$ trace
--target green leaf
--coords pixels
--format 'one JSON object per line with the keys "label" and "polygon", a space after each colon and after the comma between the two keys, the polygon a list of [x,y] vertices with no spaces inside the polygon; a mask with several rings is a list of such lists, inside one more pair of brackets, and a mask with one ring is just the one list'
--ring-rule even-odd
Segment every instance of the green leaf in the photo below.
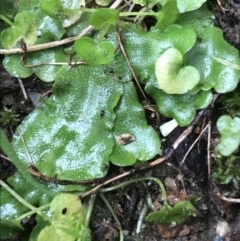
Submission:
{"label": "green leaf", "polygon": [[44,241],[48,240],[55,241],[74,241],[76,240],[76,236],[68,234],[69,233],[65,232],[63,228],[69,229],[71,228],[67,223],[63,223],[65,224],[62,224],[62,228],[58,227],[54,226],[56,225],[51,225],[43,229],[40,233],[38,239],[38,241]]}
{"label": "green leaf", "polygon": [[52,201],[50,205],[50,209],[53,215],[52,219],[53,218],[55,220],[65,219],[70,220],[75,220],[77,219],[79,214],[80,214],[82,203],[81,205],[81,201],[77,195],[66,193],[62,193],[58,195],[52,200]]}
{"label": "green leaf", "polygon": [[20,220],[18,224],[17,222],[10,221],[29,210],[27,208],[19,202],[3,188],[0,188],[0,195],[1,199],[0,206],[0,238],[1,240],[13,238],[18,233],[23,229],[20,224]]}
{"label": "green leaf", "polygon": [[16,3],[15,5],[15,1],[11,0],[1,0],[1,4],[0,13],[1,14],[8,18],[12,20],[13,18],[14,20],[14,17],[17,11],[17,7],[18,7]]}
{"label": "green leaf", "polygon": [[[160,147],[160,141],[158,136],[151,126],[147,125],[144,111],[138,100],[136,92],[134,86],[132,82],[124,82],[124,93],[116,109],[117,116],[115,121],[114,130],[114,135],[116,142],[113,152],[110,157],[110,161],[116,165],[122,166],[126,166],[133,165],[137,160],[144,161],[149,160],[159,153]],[[118,138],[123,134],[127,134],[133,136],[132,142],[129,137],[125,135],[125,144],[123,139],[123,144],[119,143]]]}
{"label": "green leaf", "polygon": [[59,63],[63,62],[67,63],[67,57],[66,55],[61,48],[57,48],[59,49],[49,49],[40,51],[33,53],[28,53],[27,64],[31,65],[34,64],[34,65],[38,64],[40,65],[36,67],[28,68],[24,67],[21,62],[21,56],[17,55],[6,56],[3,62],[4,66],[11,75],[16,77],[23,78],[29,77],[31,75],[35,73],[41,80],[47,82],[51,82],[55,80],[57,71],[61,68],[61,66],[53,65],[50,64],[53,63]]}
{"label": "green leaf", "polygon": [[[107,76],[102,68],[91,68],[87,66],[79,66],[74,68],[62,67],[56,77],[56,81],[53,88],[53,95],[46,101],[44,105],[31,113],[21,124],[18,128],[20,135],[15,133],[13,144],[22,162],[28,165],[34,164],[42,174],[62,180],[83,180],[96,178],[104,176],[107,172],[108,166],[108,161],[114,145],[114,140],[111,134],[115,118],[115,114],[113,109],[117,104],[122,93],[122,84],[110,76]],[[105,112],[104,118],[100,117],[103,109]],[[29,159],[28,151],[32,158]]]}
{"label": "green leaf", "polygon": [[58,19],[58,15],[62,10],[63,12],[63,8],[62,3],[60,0],[41,0],[40,2],[40,6],[43,12],[47,15],[51,17],[51,18]]}
{"label": "green leaf", "polygon": [[21,39],[23,39],[27,45],[33,45],[35,42],[37,38],[37,34],[38,22],[35,16],[35,15],[30,12],[22,12],[18,14],[17,14],[14,21],[14,25],[9,28],[5,29],[1,34],[1,43],[4,48],[8,49],[12,47]]}
{"label": "green leaf", "polygon": [[106,24],[111,25],[111,24],[115,24],[118,20],[119,14],[118,10],[114,9],[105,8],[101,8],[94,11],[89,20],[89,24],[93,25],[96,29],[100,29],[101,28]]}
{"label": "green leaf", "polygon": [[174,23],[177,19],[179,15],[179,11],[178,9],[176,0],[168,0],[163,6],[160,13],[157,17],[158,22],[156,23],[155,27],[163,31],[170,25]]}
{"label": "green leaf", "polygon": [[75,50],[83,59],[86,64],[93,66],[97,66],[103,64],[107,64],[111,63],[114,59],[114,46],[109,42],[101,42],[98,44],[95,43],[93,39],[87,37],[83,37],[74,42],[74,46]]}
{"label": "green leaf", "polygon": [[39,25],[37,31],[37,39],[35,44],[47,43],[52,41],[61,39],[61,38],[65,32],[65,30],[62,26],[61,22],[52,18],[51,18],[45,14],[43,12],[39,6],[39,0],[30,0],[32,1],[25,0],[21,0],[18,5],[19,9],[18,12],[28,11],[34,14],[35,18],[38,19]]}
{"label": "green leaf", "polygon": [[40,215],[36,215],[35,219],[37,223],[35,227],[33,229],[29,238],[29,241],[37,241],[38,239],[38,237],[41,231],[49,225],[49,221],[47,221],[42,217]]}
{"label": "green leaf", "polygon": [[[29,187],[29,186],[33,188],[33,187],[40,192],[44,193],[48,193],[49,196],[52,196],[52,193],[48,192],[48,190],[43,187],[40,183],[36,182],[29,172],[27,172],[25,164],[21,162],[22,161],[18,158],[17,154],[5,135],[1,129],[0,130],[0,145],[1,149],[5,152],[13,163],[18,169],[18,172],[20,172],[22,177],[24,176],[25,177],[24,180],[25,180],[24,187]],[[19,188],[20,184],[20,181],[18,180],[19,184],[18,182],[17,188]],[[16,177],[16,172],[14,176]],[[11,178],[12,177],[8,178],[11,179]],[[15,186],[13,185],[12,185],[13,187]]]}
{"label": "green leaf", "polygon": [[172,207],[168,205],[164,205],[162,209],[160,211],[156,211],[149,214],[147,216],[145,219],[145,221],[149,222],[156,221],[160,223],[162,223],[170,225],[178,225],[184,222],[190,216],[194,213],[198,212],[197,211],[192,204],[188,201],[182,201],[180,202],[179,202]]}
{"label": "green leaf", "polygon": [[185,126],[189,124],[194,118],[196,114],[196,110],[205,108],[211,103],[212,99],[212,93],[209,91],[201,91],[194,95],[189,94],[179,95],[170,95],[161,90],[147,84],[146,89],[147,94],[151,96],[156,102],[159,110],[162,115],[172,118],[176,120],[180,126]]}
{"label": "green leaf", "polygon": [[217,127],[219,131],[221,136],[220,141],[216,147],[214,152],[218,153],[223,156],[229,156],[237,150],[240,144],[240,118],[236,117],[232,119],[231,117],[227,115],[223,115],[218,119],[217,123]]}
{"label": "green leaf", "polygon": [[80,7],[85,6],[85,1],[83,0],[70,1],[50,0],[41,0],[40,5],[41,8],[44,13],[52,18],[56,19],[61,21],[63,27],[68,27],[75,23],[81,16],[82,12],[80,11]]}
{"label": "green leaf", "polygon": [[55,197],[52,201],[50,205],[50,209],[53,215],[52,220],[53,218],[52,224],[41,231],[38,238],[38,241],[43,241],[47,239],[54,240],[63,240],[74,241],[78,237],[83,237],[87,234],[86,232],[88,229],[84,227],[80,222],[79,216],[82,215],[82,205],[81,201],[77,195],[66,193],[61,193]]}
{"label": "green leaf", "polygon": [[237,70],[228,65],[224,65],[218,61],[214,60],[214,58],[222,59],[231,63],[239,66],[240,62],[239,53],[237,49],[232,46],[224,40],[222,30],[213,26],[211,18],[212,14],[204,5],[201,9],[191,12],[183,14],[180,16],[177,22],[183,26],[193,28],[197,35],[197,40],[196,44],[187,54],[186,59],[186,63],[197,68],[200,74],[200,80],[199,85],[195,90],[196,93],[199,90],[208,90],[214,88],[216,92],[220,93],[224,93],[229,92],[235,89],[239,81],[240,75],[240,71]]}
{"label": "green leaf", "polygon": [[[202,5],[202,4],[206,2],[206,0],[177,0],[177,5],[180,12],[181,13],[182,13],[195,10],[201,7]],[[168,0],[162,0],[158,1],[163,5],[167,3],[168,2],[170,1]]]}
{"label": "green leaf", "polygon": [[197,69],[191,66],[186,66],[182,67],[183,63],[183,58],[182,54],[178,50],[173,48],[170,48],[164,52],[157,60],[155,66],[155,73],[157,77],[160,88],[164,91],[169,94],[182,94],[186,93],[190,90],[192,90],[195,85],[199,82],[200,77]]}
{"label": "green leaf", "polygon": [[153,29],[149,32],[147,32],[142,29],[132,25],[127,25],[122,31],[122,37],[124,40],[123,44],[128,57],[134,70],[136,74],[139,78],[142,83],[151,82],[155,87],[159,87],[155,73],[155,64],[160,55],[169,48],[175,48],[179,50],[183,55],[192,48],[196,41],[196,34],[192,29],[188,28],[184,28],[178,25],[172,25],[163,32],[157,29]]}

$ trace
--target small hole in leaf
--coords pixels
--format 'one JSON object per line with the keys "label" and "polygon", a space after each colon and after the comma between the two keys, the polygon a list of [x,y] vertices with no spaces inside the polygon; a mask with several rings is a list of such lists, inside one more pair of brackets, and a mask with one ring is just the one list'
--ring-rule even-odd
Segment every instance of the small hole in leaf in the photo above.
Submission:
{"label": "small hole in leaf", "polygon": [[106,111],[102,110],[100,112],[100,118],[103,118],[105,114],[105,112]]}
{"label": "small hole in leaf", "polygon": [[63,208],[62,210],[62,214],[65,215],[67,211],[67,208]]}

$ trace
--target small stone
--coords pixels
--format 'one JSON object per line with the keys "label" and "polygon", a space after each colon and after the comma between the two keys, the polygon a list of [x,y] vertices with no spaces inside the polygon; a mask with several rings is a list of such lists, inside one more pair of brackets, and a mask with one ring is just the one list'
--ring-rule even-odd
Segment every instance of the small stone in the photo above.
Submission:
{"label": "small stone", "polygon": [[216,232],[221,238],[226,237],[229,233],[230,235],[231,230],[230,225],[225,221],[219,221],[216,228]]}
{"label": "small stone", "polygon": [[177,189],[177,185],[175,181],[175,179],[168,177],[167,176],[164,180],[164,183],[165,185],[168,189],[176,191]]}

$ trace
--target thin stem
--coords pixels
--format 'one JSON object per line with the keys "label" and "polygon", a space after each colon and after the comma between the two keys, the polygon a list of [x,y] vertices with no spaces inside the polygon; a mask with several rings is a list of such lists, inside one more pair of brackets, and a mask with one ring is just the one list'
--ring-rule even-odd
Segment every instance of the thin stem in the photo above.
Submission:
{"label": "thin stem", "polygon": [[120,18],[121,17],[130,16],[158,16],[159,14],[160,13],[152,12],[123,12],[119,13]]}
{"label": "thin stem", "polygon": [[140,232],[143,221],[143,220],[145,217],[148,211],[148,205],[149,204],[145,203],[144,204],[140,212],[140,213],[137,224],[136,233],[136,234],[140,234],[138,233]]}
{"label": "thin stem", "polygon": [[36,188],[36,190],[40,191],[41,193],[45,193],[49,195],[50,197],[54,197],[55,195],[53,194],[55,193],[50,190],[49,190],[39,183],[32,177],[30,173],[28,173],[24,164],[19,158],[11,144],[1,129],[0,132],[0,146],[2,149],[8,156],[21,174],[23,178],[25,178],[28,183]]}
{"label": "thin stem", "polygon": [[6,189],[12,196],[25,206],[32,210],[36,208],[33,206],[25,200],[17,193],[4,182],[0,179],[0,185]]}
{"label": "thin stem", "polygon": [[185,162],[186,159],[188,155],[195,145],[199,140],[203,134],[209,126],[209,123],[202,131],[190,147],[183,158],[179,166],[180,166],[180,170],[182,170],[182,167]]}
{"label": "thin stem", "polygon": [[0,185],[6,189],[13,197],[25,206],[32,210],[34,212],[31,214],[37,213],[44,218],[50,221],[50,218],[48,216],[41,212],[35,207],[28,202],[24,199],[17,193],[4,182],[0,179]]}
{"label": "thin stem", "polygon": [[124,241],[123,232],[121,224],[118,218],[113,209],[108,201],[102,193],[99,194],[102,199],[111,213],[116,223],[117,223],[120,235],[120,241]]}
{"label": "thin stem", "polygon": [[96,194],[92,194],[94,195],[91,195],[90,200],[88,202],[88,207],[87,212],[85,218],[86,222],[85,220],[86,226],[89,226],[90,219],[92,211],[95,201],[97,195]]}
{"label": "thin stem", "polygon": [[[36,210],[34,210],[30,211],[26,213],[15,219],[17,221],[21,220],[36,213],[41,215],[39,212],[46,209],[50,207],[50,204],[47,204],[40,207],[34,209]],[[49,220],[50,222],[50,219]]]}
{"label": "thin stem", "polygon": [[11,26],[13,26],[14,23],[6,17],[4,15],[0,14],[0,19],[1,19],[5,22]]}
{"label": "thin stem", "polygon": [[162,197],[164,201],[164,205],[167,204],[167,197],[165,188],[163,184],[160,180],[160,179],[152,177],[141,177],[143,178],[132,179],[119,184],[112,187],[105,188],[101,188],[99,191],[102,193],[112,191],[123,187],[132,183],[138,182],[141,181],[152,181],[156,182],[159,186],[161,190],[162,194]]}
{"label": "thin stem", "polygon": [[121,50],[124,56],[129,67],[135,81],[141,93],[145,100],[147,100],[147,98],[142,88],[134,71],[132,67],[129,59],[127,55],[123,46],[122,41],[120,34],[118,30],[118,25],[117,28],[117,36],[120,47]]}

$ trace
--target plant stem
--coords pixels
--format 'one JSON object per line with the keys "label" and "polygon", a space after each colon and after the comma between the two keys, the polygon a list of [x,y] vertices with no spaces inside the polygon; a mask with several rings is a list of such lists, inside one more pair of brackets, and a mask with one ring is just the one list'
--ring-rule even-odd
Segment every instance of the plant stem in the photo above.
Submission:
{"label": "plant stem", "polygon": [[139,234],[143,221],[148,211],[148,204],[146,203],[144,203],[144,205],[141,210],[140,213],[137,224],[136,233],[137,234]]}
{"label": "plant stem", "polygon": [[123,187],[132,183],[138,182],[141,181],[152,181],[156,182],[159,186],[161,190],[162,194],[163,202],[164,200],[164,205],[168,205],[167,202],[167,197],[165,188],[163,184],[160,180],[160,179],[152,177],[143,177],[141,178],[140,178],[129,180],[117,185],[111,187],[105,188],[101,188],[99,191],[103,193],[106,192],[112,191]]}
{"label": "plant stem", "polygon": [[35,190],[37,190],[42,193],[45,193],[51,197],[55,197],[55,193],[53,191],[46,188],[38,182],[32,177],[30,173],[28,173],[25,166],[21,160],[20,160],[11,144],[1,129],[0,132],[0,146],[2,149],[8,156],[21,174],[22,178],[23,178],[31,185],[37,189]]}
{"label": "plant stem", "polygon": [[104,193],[101,193],[99,194],[102,199],[111,213],[114,219],[118,226],[120,235],[120,241],[124,241],[123,232],[121,224],[113,209],[108,201],[103,194]]}
{"label": "plant stem", "polygon": [[119,13],[120,18],[121,17],[126,16],[155,16],[159,15],[159,13],[153,12],[123,12]]}
{"label": "plant stem", "polygon": [[38,210],[39,209],[35,207],[28,202],[24,199],[17,193],[4,182],[0,179],[0,185],[4,188],[17,200],[25,206],[32,210],[32,214],[37,213],[44,218],[50,221],[50,218],[46,215]]}
{"label": "plant stem", "polygon": [[90,220],[90,219],[92,211],[95,201],[97,195],[96,194],[92,194],[94,195],[91,195],[90,200],[88,202],[88,207],[87,212],[85,218],[85,223],[88,228]]}
{"label": "plant stem", "polygon": [[[21,220],[36,213],[40,215],[41,215],[40,212],[41,211],[46,209],[50,207],[50,204],[47,204],[40,207],[34,209],[36,210],[34,210],[30,211],[26,213],[15,219],[17,221]],[[50,219],[49,220],[50,222]]]}
{"label": "plant stem", "polygon": [[14,23],[6,17],[4,15],[0,14],[0,19],[1,19],[5,22],[11,26],[13,26]]}

